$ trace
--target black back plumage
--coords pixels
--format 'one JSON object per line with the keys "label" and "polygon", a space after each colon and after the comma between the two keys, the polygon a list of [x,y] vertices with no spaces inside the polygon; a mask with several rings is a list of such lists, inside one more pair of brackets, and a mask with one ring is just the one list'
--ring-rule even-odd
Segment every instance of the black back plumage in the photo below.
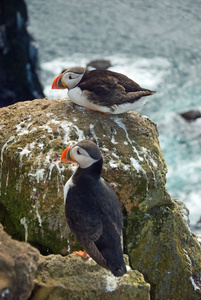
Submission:
{"label": "black back plumage", "polygon": [[68,224],[70,228],[77,238],[80,243],[89,255],[99,264],[103,267],[109,269],[116,276],[122,276],[126,271],[126,267],[123,260],[122,237],[123,218],[120,204],[118,199],[112,188],[100,176],[103,161],[101,157],[98,161],[86,169],[78,168],[72,179],[73,185],[69,190],[67,195],[65,211]]}
{"label": "black back plumage", "polygon": [[121,104],[131,102],[131,103],[137,101],[140,97],[151,95],[155,93],[155,91],[148,90],[141,87],[134,81],[123,74],[107,70],[96,70],[90,71],[86,70],[85,74],[79,84],[79,86],[84,92],[87,96],[89,100],[90,100],[105,106],[109,106]]}

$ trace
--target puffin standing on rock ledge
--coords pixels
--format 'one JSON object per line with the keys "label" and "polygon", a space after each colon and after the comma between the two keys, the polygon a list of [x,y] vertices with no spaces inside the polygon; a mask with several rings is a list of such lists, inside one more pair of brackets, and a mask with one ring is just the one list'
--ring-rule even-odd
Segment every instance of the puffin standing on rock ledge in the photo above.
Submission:
{"label": "puffin standing on rock ledge", "polygon": [[105,268],[110,270],[115,276],[121,276],[127,272],[123,257],[123,237],[122,233],[123,223],[123,218],[120,203],[115,193],[109,184],[105,180],[100,177],[102,168],[103,160],[101,153],[96,144],[88,140],[84,140],[64,150],[61,157],[61,162],[78,163],[79,165],[75,173],[67,182],[64,188],[65,213],[68,225],[77,238],[80,243],[83,247],[85,251],[76,252],[79,256],[86,257],[89,255],[100,265]]}
{"label": "puffin standing on rock ledge", "polygon": [[86,68],[78,67],[74,67],[68,69],[54,80],[52,85],[52,89],[68,89],[68,94],[71,101],[79,105],[89,109],[102,112],[108,114],[120,114],[141,107],[145,102],[145,97],[157,92],[142,88],[135,82],[126,76],[120,73],[109,71],[111,70],[94,70],[90,71]]}

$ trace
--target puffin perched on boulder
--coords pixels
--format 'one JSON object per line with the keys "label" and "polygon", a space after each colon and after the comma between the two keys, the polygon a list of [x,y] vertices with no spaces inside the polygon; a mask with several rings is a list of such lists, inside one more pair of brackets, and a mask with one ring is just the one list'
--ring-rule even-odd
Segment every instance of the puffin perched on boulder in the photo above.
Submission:
{"label": "puffin perched on boulder", "polygon": [[115,193],[109,184],[100,176],[102,168],[103,160],[100,150],[95,143],[89,140],[84,140],[64,150],[61,157],[61,162],[76,163],[79,165],[75,173],[67,182],[64,188],[64,193],[65,213],[68,224],[71,230],[76,236],[79,242],[83,247],[85,251],[80,251],[76,253],[81,256],[86,257],[86,253],[92,257],[98,264],[105,268],[110,270],[115,276],[121,276],[127,272],[123,257],[123,237],[122,233],[123,223],[123,218],[120,203]]}
{"label": "puffin perched on boulder", "polygon": [[52,89],[68,89],[68,94],[71,101],[79,105],[89,109],[99,111],[108,114],[119,114],[139,108],[145,103],[145,97],[157,92],[142,88],[135,82],[126,76],[120,73],[109,71],[111,70],[94,70],[90,71],[86,68],[78,67],[74,67],[68,69],[53,80]]}

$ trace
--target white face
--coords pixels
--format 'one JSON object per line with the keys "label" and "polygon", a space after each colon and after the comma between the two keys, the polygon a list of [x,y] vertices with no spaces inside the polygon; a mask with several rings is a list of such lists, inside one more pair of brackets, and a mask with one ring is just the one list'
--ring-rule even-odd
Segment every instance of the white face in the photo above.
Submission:
{"label": "white face", "polygon": [[93,164],[99,160],[96,160],[89,156],[89,154],[82,148],[78,146],[76,146],[71,149],[71,154],[74,158],[81,168],[87,168]]}
{"label": "white face", "polygon": [[77,74],[79,73],[75,73],[71,71],[64,73],[64,75],[63,75],[61,80],[65,83],[68,89],[73,89],[81,80],[84,74],[85,73]]}

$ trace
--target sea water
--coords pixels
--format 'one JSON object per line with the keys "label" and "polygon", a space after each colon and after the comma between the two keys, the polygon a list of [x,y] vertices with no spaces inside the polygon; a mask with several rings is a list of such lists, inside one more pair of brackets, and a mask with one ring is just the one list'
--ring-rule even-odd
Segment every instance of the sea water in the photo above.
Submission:
{"label": "sea water", "polygon": [[112,65],[111,70],[123,73],[134,80],[143,87],[157,91],[158,93],[148,98],[147,104],[138,112],[147,116],[157,123],[160,134],[159,138],[168,168],[167,181],[167,190],[173,198],[178,198],[184,202],[190,211],[191,226],[193,231],[198,232],[195,225],[201,216],[201,118],[189,123],[180,117],[180,113],[193,109],[201,110],[201,13],[201,0],[179,0],[175,1],[169,0],[152,1],[148,0],[73,0],[44,1],[40,0],[27,0],[29,19],[29,30],[34,37],[38,46],[40,63],[40,73],[45,95],[50,99],[67,96],[66,90],[51,90],[51,84],[55,77],[59,75],[62,70],[72,66],[80,66],[85,67],[88,62],[94,59],[109,59]]}

